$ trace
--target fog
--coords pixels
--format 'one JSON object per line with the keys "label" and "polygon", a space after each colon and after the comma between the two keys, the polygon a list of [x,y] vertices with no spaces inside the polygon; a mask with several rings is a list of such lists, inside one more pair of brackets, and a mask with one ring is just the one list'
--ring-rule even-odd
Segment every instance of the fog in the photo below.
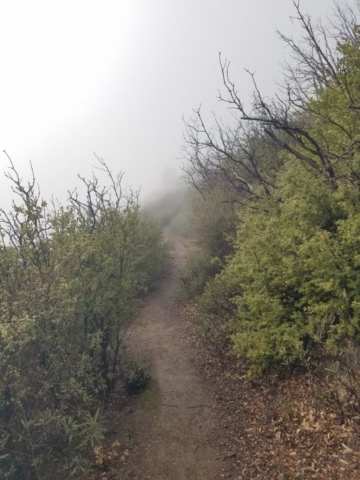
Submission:
{"label": "fog", "polygon": [[[65,0],[60,2],[15,0],[0,4],[1,27],[0,32],[0,151],[6,150],[24,177],[30,174],[29,164],[31,160],[44,196],[54,195],[63,201],[68,190],[77,185],[76,173],[89,175],[95,162],[94,153],[103,158],[114,171],[126,171],[126,182],[136,189],[141,188],[143,198],[147,198],[152,192],[171,188],[180,182],[180,151],[182,143],[183,121],[201,103],[206,116],[211,119],[212,110],[223,116],[225,111],[216,98],[222,84],[218,53],[231,60],[231,73],[243,98],[250,100],[251,83],[243,68],[255,71],[260,88],[270,96],[274,90],[274,81],[279,74],[281,61],[287,52],[277,37],[276,28],[296,36],[298,32],[289,17],[295,13],[291,0],[151,0],[109,0],[105,1]],[[317,17],[331,15],[334,6],[330,0],[301,0],[302,9]],[[2,172],[8,165],[6,155],[0,154],[0,205],[7,204],[9,192]]]}

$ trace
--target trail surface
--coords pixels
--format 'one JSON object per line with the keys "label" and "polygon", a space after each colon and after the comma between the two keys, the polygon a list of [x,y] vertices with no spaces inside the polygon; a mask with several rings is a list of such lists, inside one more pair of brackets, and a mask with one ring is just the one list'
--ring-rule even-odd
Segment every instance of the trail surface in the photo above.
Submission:
{"label": "trail surface", "polygon": [[116,423],[120,422],[119,429],[121,444],[129,448],[129,456],[119,472],[119,478],[138,480],[154,479],[165,480],[208,480],[221,478],[221,462],[211,441],[214,434],[214,414],[206,380],[191,361],[193,353],[191,348],[182,337],[181,318],[176,309],[175,305],[179,289],[178,271],[184,263],[185,248],[181,238],[170,238],[173,244],[172,263],[167,273],[156,290],[148,295],[141,313],[134,323],[129,334],[129,346],[131,353],[145,363],[150,372],[151,378],[149,387],[139,396],[133,399],[121,413]]}

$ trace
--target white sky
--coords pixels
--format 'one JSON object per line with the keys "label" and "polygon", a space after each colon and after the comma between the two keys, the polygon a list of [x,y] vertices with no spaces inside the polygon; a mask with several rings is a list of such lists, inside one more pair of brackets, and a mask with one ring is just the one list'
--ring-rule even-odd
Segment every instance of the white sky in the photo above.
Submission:
{"label": "white sky", "polygon": [[[218,53],[231,60],[233,76],[244,97],[250,98],[250,83],[242,69],[255,70],[259,84],[267,92],[273,92],[272,82],[279,73],[279,63],[286,53],[275,32],[277,27],[289,34],[294,28],[289,18],[294,12],[291,0],[24,0],[0,0],[0,151],[6,150],[26,179],[29,172],[28,161],[32,161],[44,197],[54,194],[61,199],[65,199],[66,191],[77,184],[76,176],[78,172],[89,175],[95,162],[93,152],[102,157],[114,171],[125,170],[127,183],[137,188],[141,186],[144,195],[169,183],[180,165],[179,157],[183,129],[182,116],[189,117],[192,109],[202,104],[205,111],[222,111],[216,97],[221,84]],[[332,0],[301,0],[302,8],[317,17],[331,14],[333,6]],[[6,157],[0,153],[0,205],[7,203],[8,192],[2,172],[8,164]]]}

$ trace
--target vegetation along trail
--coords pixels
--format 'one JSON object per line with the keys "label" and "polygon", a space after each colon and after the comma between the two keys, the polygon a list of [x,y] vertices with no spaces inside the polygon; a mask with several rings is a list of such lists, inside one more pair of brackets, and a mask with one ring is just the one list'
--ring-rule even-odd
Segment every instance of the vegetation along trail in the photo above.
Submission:
{"label": "vegetation along trail", "polygon": [[211,399],[206,383],[191,361],[192,351],[181,339],[181,320],[175,306],[179,288],[178,273],[184,261],[186,250],[182,239],[170,237],[173,247],[171,267],[156,290],[148,295],[145,306],[129,332],[129,346],[131,353],[145,363],[150,370],[151,380],[146,390],[132,401],[120,414],[121,443],[129,448],[129,456],[118,475],[123,479],[166,479],[207,480],[220,478],[221,467],[220,460],[211,444],[212,432],[214,423]]}

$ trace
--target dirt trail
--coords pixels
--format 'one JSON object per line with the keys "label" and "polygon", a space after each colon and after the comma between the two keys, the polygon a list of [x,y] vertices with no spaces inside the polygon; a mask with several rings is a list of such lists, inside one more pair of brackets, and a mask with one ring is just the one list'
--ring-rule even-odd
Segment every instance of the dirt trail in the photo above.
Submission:
{"label": "dirt trail", "polygon": [[129,346],[131,353],[144,362],[150,370],[151,380],[150,385],[142,394],[131,401],[119,418],[122,444],[129,447],[130,456],[118,475],[122,480],[129,479],[209,480],[221,478],[221,462],[211,443],[214,432],[214,425],[212,403],[206,381],[191,361],[192,353],[191,347],[182,339],[181,319],[175,307],[176,300],[179,289],[178,271],[184,261],[185,247],[180,238],[171,238],[174,245],[172,264],[168,272],[156,290],[148,295],[142,311],[129,332]]}

